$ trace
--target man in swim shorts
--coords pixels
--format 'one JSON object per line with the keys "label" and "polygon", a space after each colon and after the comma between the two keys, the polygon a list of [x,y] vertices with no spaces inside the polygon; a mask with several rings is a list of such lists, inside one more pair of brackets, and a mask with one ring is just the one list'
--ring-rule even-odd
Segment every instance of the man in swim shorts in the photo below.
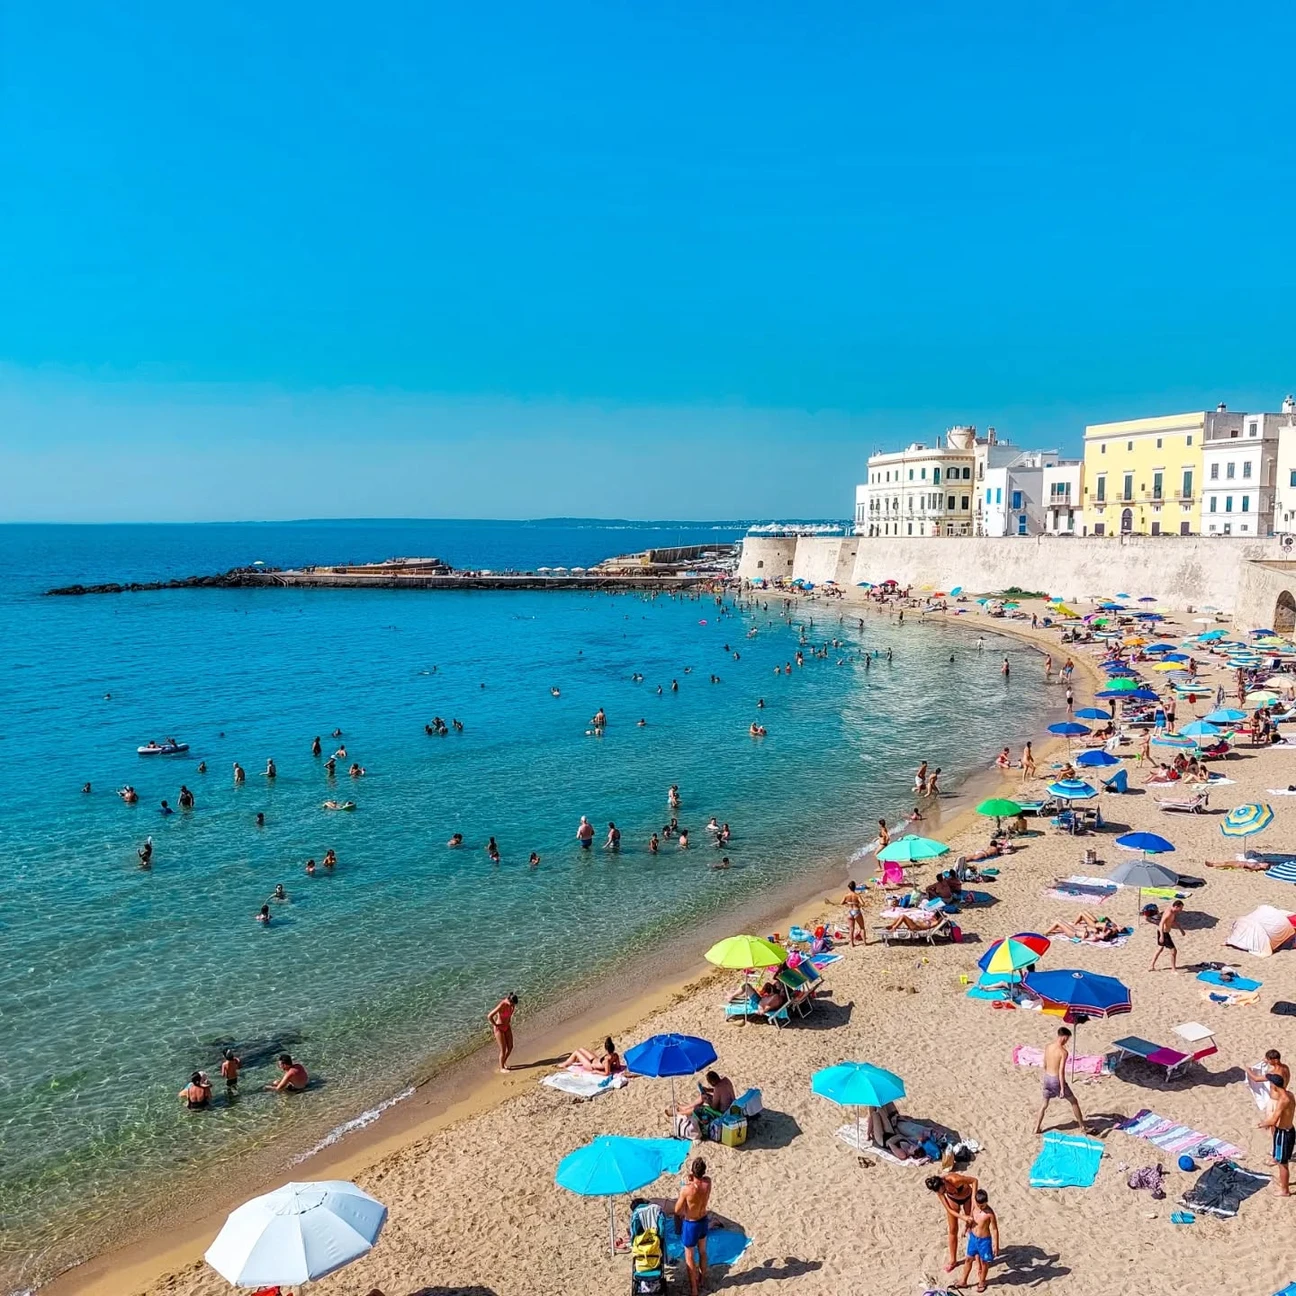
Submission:
{"label": "man in swim shorts", "polygon": [[971,1217],[967,1231],[967,1250],[963,1271],[958,1282],[952,1285],[957,1289],[967,1286],[974,1263],[977,1269],[977,1292],[985,1292],[988,1266],[992,1263],[999,1248],[999,1240],[996,1214],[988,1203],[988,1195],[985,1190],[978,1190],[975,1194]]}
{"label": "man in swim shorts", "polygon": [[1296,1097],[1287,1088],[1284,1076],[1275,1070],[1265,1074],[1270,1087],[1269,1094],[1272,1107],[1269,1115],[1260,1124],[1260,1128],[1272,1129],[1272,1161],[1277,1171],[1275,1187],[1279,1195],[1290,1196],[1289,1185],[1290,1162],[1296,1146],[1296,1129],[1293,1124],[1296,1113]]}
{"label": "man in swim shorts", "polygon": [[1177,972],[1177,949],[1171,933],[1175,931],[1183,932],[1181,918],[1184,906],[1183,901],[1175,900],[1167,909],[1160,919],[1157,926],[1156,950],[1149,970],[1156,970],[1157,962],[1163,950],[1168,950],[1171,963],[1171,970]]}
{"label": "man in swim shorts", "polygon": [[691,1296],[698,1296],[700,1283],[705,1282],[707,1269],[706,1242],[708,1227],[708,1207],[712,1184],[706,1173],[706,1162],[700,1156],[692,1162],[686,1184],[680,1192],[673,1211],[675,1224],[681,1236],[690,1283]]}
{"label": "man in swim shorts", "polygon": [[1085,1122],[1079,1104],[1066,1080],[1065,1070],[1069,1055],[1069,1045],[1072,1033],[1066,1026],[1058,1028],[1056,1039],[1047,1045],[1044,1051],[1042,1089],[1043,1102],[1038,1116],[1035,1134],[1042,1134],[1042,1122],[1052,1100],[1060,1098],[1068,1102],[1082,1132],[1087,1132]]}

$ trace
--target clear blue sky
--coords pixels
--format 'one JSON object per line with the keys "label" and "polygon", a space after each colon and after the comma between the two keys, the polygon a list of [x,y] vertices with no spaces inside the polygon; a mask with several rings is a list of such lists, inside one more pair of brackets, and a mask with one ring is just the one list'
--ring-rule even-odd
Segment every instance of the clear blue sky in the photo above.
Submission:
{"label": "clear blue sky", "polygon": [[69,3],[11,0],[0,28],[0,518],[637,515],[652,516],[847,515],[866,454],[962,421],[993,424],[1016,441],[1075,448],[1085,421],[1215,404],[1272,409],[1296,382],[1296,5],[1015,1],[916,4],[566,0],[541,5]]}

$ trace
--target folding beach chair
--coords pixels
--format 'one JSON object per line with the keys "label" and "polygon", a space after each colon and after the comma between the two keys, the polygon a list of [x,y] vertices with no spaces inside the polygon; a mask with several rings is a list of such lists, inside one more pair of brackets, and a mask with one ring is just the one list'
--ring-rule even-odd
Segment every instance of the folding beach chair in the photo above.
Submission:
{"label": "folding beach chair", "polygon": [[1164,1066],[1167,1079],[1172,1079],[1176,1071],[1184,1069],[1190,1064],[1218,1052],[1213,1030],[1199,1023],[1189,1022],[1174,1028],[1175,1032],[1193,1051],[1186,1053],[1169,1047],[1156,1044],[1138,1037],[1128,1037],[1114,1041],[1113,1047],[1119,1051],[1118,1062],[1128,1057],[1136,1057],[1154,1066]]}
{"label": "folding beach chair", "polygon": [[1203,791],[1189,797],[1169,799],[1156,798],[1156,803],[1160,812],[1171,813],[1202,813],[1208,806],[1209,794]]}

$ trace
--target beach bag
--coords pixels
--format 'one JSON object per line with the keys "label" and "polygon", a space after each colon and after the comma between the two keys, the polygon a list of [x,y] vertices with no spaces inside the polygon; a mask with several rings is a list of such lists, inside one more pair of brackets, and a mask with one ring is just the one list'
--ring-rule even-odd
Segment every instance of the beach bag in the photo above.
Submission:
{"label": "beach bag", "polygon": [[674,1120],[674,1138],[697,1141],[703,1138],[700,1126],[694,1114],[676,1113]]}
{"label": "beach bag", "polygon": [[963,938],[962,928],[956,924],[950,926],[950,932],[951,940],[955,943],[961,943]]}
{"label": "beach bag", "polygon": [[730,1112],[737,1112],[750,1120],[763,1112],[763,1105],[760,1089],[751,1088],[736,1099]]}
{"label": "beach bag", "polygon": [[649,1229],[640,1233],[632,1240],[631,1251],[633,1268],[635,1272],[655,1271],[661,1267],[663,1254],[662,1238],[656,1230]]}

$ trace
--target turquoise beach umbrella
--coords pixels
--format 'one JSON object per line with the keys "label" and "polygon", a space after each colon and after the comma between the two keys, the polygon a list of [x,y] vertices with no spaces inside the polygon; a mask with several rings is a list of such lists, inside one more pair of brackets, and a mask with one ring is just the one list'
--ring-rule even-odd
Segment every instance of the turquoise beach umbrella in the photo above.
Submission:
{"label": "turquoise beach umbrella", "polygon": [[891,842],[879,852],[877,858],[883,862],[911,863],[940,857],[949,853],[950,847],[944,843],[920,836],[907,836]]}
{"label": "turquoise beach umbrella", "polygon": [[1075,779],[1063,779],[1049,785],[1047,789],[1050,795],[1062,800],[1087,800],[1099,796],[1098,791],[1088,783],[1083,780]]}
{"label": "turquoise beach umbrella", "polygon": [[1235,708],[1219,708],[1207,714],[1203,719],[1209,723],[1226,725],[1238,723],[1247,719],[1247,713]]}
{"label": "turquoise beach umbrella", "polygon": [[1271,824],[1275,816],[1273,808],[1266,803],[1250,803],[1238,807],[1228,812],[1221,824],[1221,831],[1224,835],[1234,837],[1245,837],[1261,831]]}
{"label": "turquoise beach umbrella", "polygon": [[895,1074],[867,1063],[845,1062],[819,1071],[812,1076],[811,1089],[814,1094],[827,1098],[840,1106],[856,1108],[856,1149],[860,1150],[859,1129],[859,1107],[880,1107],[905,1097],[904,1082]]}

